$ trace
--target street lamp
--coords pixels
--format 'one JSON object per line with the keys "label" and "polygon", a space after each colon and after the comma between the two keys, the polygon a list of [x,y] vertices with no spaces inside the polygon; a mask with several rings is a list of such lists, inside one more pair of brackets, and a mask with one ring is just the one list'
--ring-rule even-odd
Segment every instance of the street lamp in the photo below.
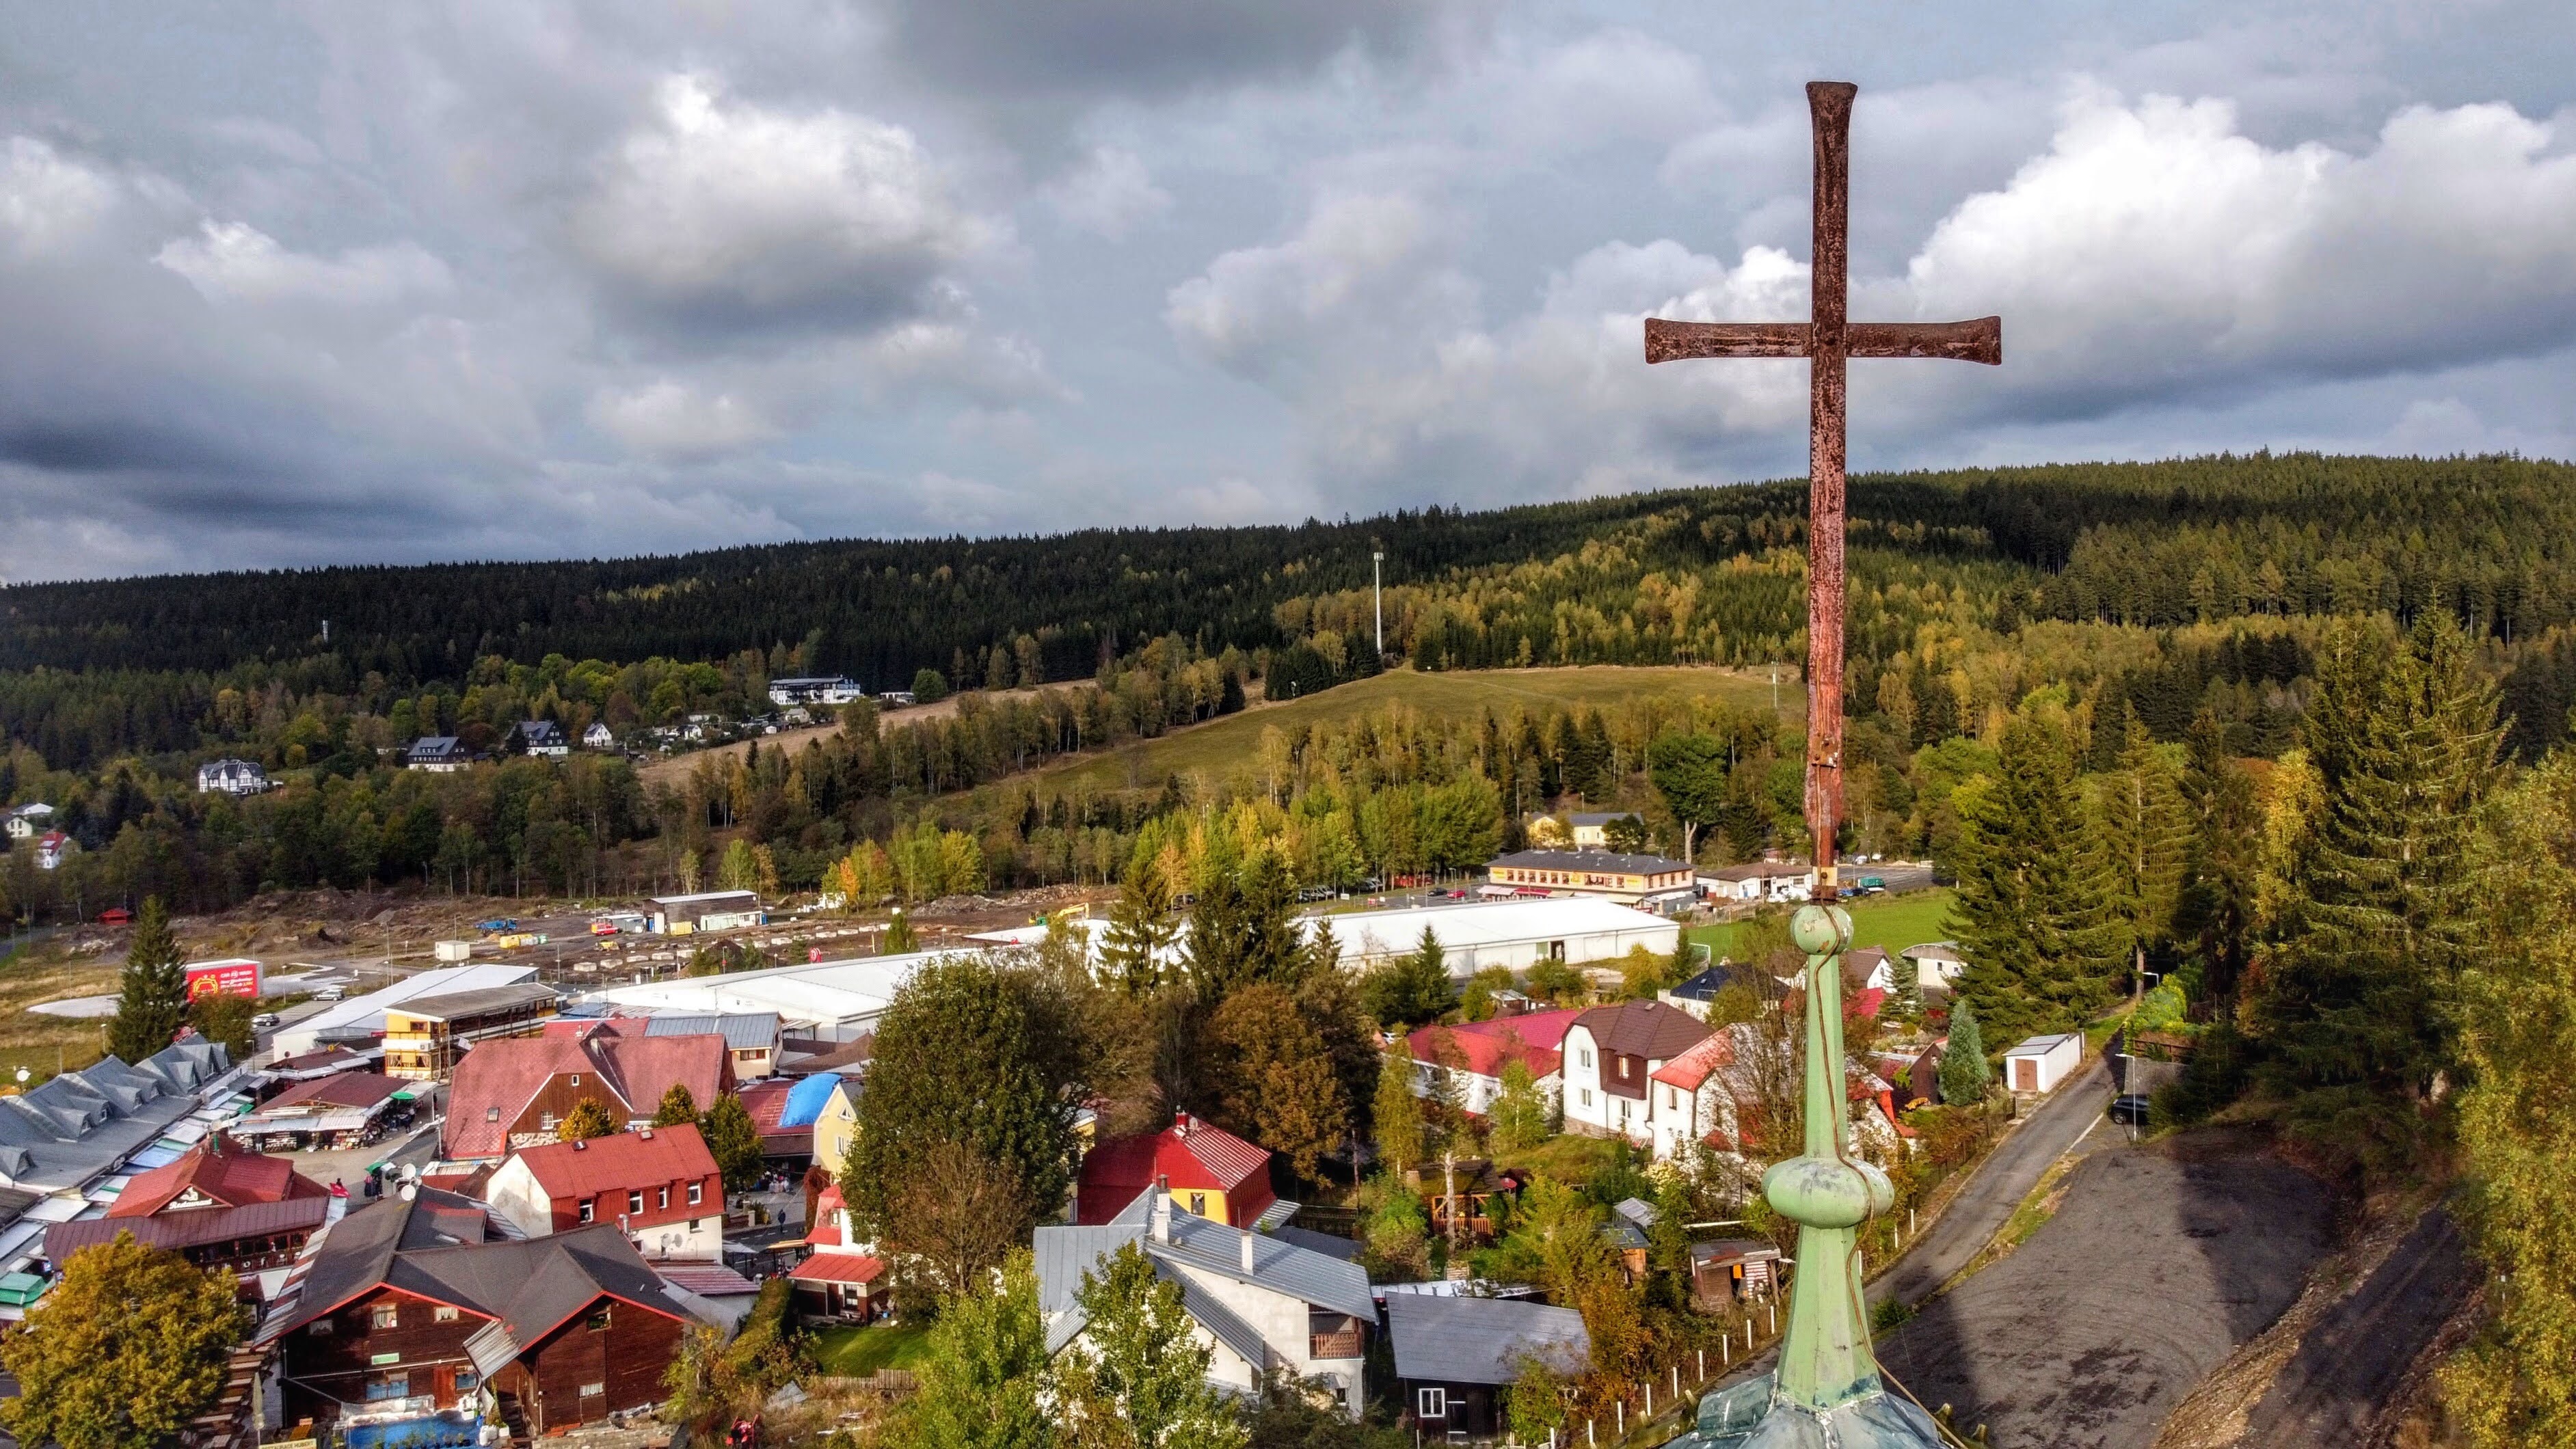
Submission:
{"label": "street lamp", "polygon": [[1372,550],[1373,596],[1375,619],[1375,648],[1383,660],[1383,646],[1382,560],[1384,556],[1382,550]]}

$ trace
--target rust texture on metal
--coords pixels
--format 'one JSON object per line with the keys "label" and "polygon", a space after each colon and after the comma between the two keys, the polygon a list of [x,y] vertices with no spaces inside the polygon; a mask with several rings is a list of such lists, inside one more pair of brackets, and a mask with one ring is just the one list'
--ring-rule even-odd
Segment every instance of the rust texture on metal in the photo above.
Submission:
{"label": "rust texture on metal", "polygon": [[1686,322],[1646,319],[1644,356],[1649,364],[1683,359],[1805,357],[1810,361],[1809,700],[1805,806],[1820,900],[1836,894],[1835,836],[1844,811],[1843,779],[1846,469],[1846,361],[1851,358],[1913,358],[2001,364],[2001,320],[1996,317],[1941,323],[1848,323],[1848,141],[1856,85],[1813,81],[1807,85],[1813,138],[1813,246],[1810,320],[1805,323]]}

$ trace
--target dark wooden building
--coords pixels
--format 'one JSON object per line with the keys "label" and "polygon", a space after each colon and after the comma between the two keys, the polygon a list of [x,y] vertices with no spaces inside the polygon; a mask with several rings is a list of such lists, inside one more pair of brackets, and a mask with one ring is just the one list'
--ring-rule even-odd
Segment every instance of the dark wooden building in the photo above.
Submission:
{"label": "dark wooden building", "polygon": [[1389,1292],[1384,1303],[1403,1419],[1427,1438],[1456,1434],[1480,1438],[1495,1436],[1501,1424],[1503,1390],[1518,1378],[1524,1359],[1536,1358],[1566,1376],[1579,1375],[1589,1369],[1590,1339],[1579,1312],[1520,1300]]}
{"label": "dark wooden building", "polygon": [[260,1297],[261,1275],[289,1268],[328,1219],[333,1200],[326,1195],[166,1212],[151,1216],[108,1217],[57,1223],[47,1227],[43,1255],[59,1272],[73,1253],[129,1233],[143,1246],[176,1251],[200,1268],[224,1267],[239,1275],[245,1297]]}
{"label": "dark wooden building", "polygon": [[662,1376],[695,1319],[612,1222],[534,1240],[505,1239],[480,1202],[433,1190],[414,1189],[352,1213],[326,1236],[263,1322],[259,1340],[278,1354],[287,1422],[335,1423],[346,1413],[404,1405],[424,1416],[460,1405],[489,1385],[508,1423],[538,1434],[651,1404],[663,1397]]}

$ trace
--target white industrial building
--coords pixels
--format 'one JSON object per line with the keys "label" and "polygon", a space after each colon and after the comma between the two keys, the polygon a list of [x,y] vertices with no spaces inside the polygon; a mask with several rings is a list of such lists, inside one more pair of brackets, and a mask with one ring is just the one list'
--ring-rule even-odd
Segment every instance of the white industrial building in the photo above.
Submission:
{"label": "white industrial building", "polygon": [[383,1036],[387,1008],[415,999],[515,985],[535,980],[539,972],[535,966],[484,964],[433,969],[402,978],[369,995],[334,1003],[321,1012],[285,1026],[273,1037],[272,1061],[302,1056],[334,1044],[363,1046]]}
{"label": "white industrial building", "polygon": [[871,1033],[895,995],[925,963],[962,953],[949,950],[867,957],[606,987],[585,994],[584,1000],[656,1011],[731,1014],[775,1013],[785,1036],[847,1042]]}
{"label": "white industrial building", "polygon": [[1484,967],[1498,966],[1521,972],[1543,960],[1578,963],[1608,960],[1639,946],[1667,955],[1679,949],[1680,927],[1675,921],[1604,900],[1568,897],[1374,911],[1326,917],[1340,947],[1342,963],[1354,970],[1417,949],[1427,926],[1442,945],[1450,974],[1461,979]]}
{"label": "white industrial building", "polygon": [[[1296,924],[1310,938],[1319,922],[1331,926],[1345,967],[1360,971],[1379,960],[1416,951],[1427,926],[1442,945],[1450,974],[1461,979],[1484,967],[1499,965],[1518,972],[1545,960],[1580,963],[1614,959],[1640,944],[1665,955],[1678,949],[1681,927],[1672,920],[1605,900],[1561,896],[1302,917]],[[969,939],[992,945],[1035,945],[1051,928],[1039,924],[979,934]],[[1097,918],[1057,923],[1089,934],[1095,952],[1109,922]],[[1182,920],[1166,964],[1177,966],[1185,960],[1188,925]]]}

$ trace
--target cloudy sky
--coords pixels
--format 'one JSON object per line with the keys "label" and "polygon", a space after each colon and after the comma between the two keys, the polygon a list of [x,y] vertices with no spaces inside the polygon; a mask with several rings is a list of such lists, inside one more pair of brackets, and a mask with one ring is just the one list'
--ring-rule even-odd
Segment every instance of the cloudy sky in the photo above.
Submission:
{"label": "cloudy sky", "polygon": [[2273,448],[2576,455],[2576,9],[2559,0],[2229,0],[2225,3],[1744,3],[1740,0],[677,0],[234,3],[0,0],[0,576],[12,580],[260,565],[635,553],[758,540],[1336,516],[1432,502],[1482,505],[1785,475],[1804,465],[1800,363],[1641,364],[1640,317],[1801,318],[1806,310],[1807,78],[1855,80],[1855,317],[2005,316],[2005,367],[1870,363],[1855,367],[1855,466],[1957,465]]}

